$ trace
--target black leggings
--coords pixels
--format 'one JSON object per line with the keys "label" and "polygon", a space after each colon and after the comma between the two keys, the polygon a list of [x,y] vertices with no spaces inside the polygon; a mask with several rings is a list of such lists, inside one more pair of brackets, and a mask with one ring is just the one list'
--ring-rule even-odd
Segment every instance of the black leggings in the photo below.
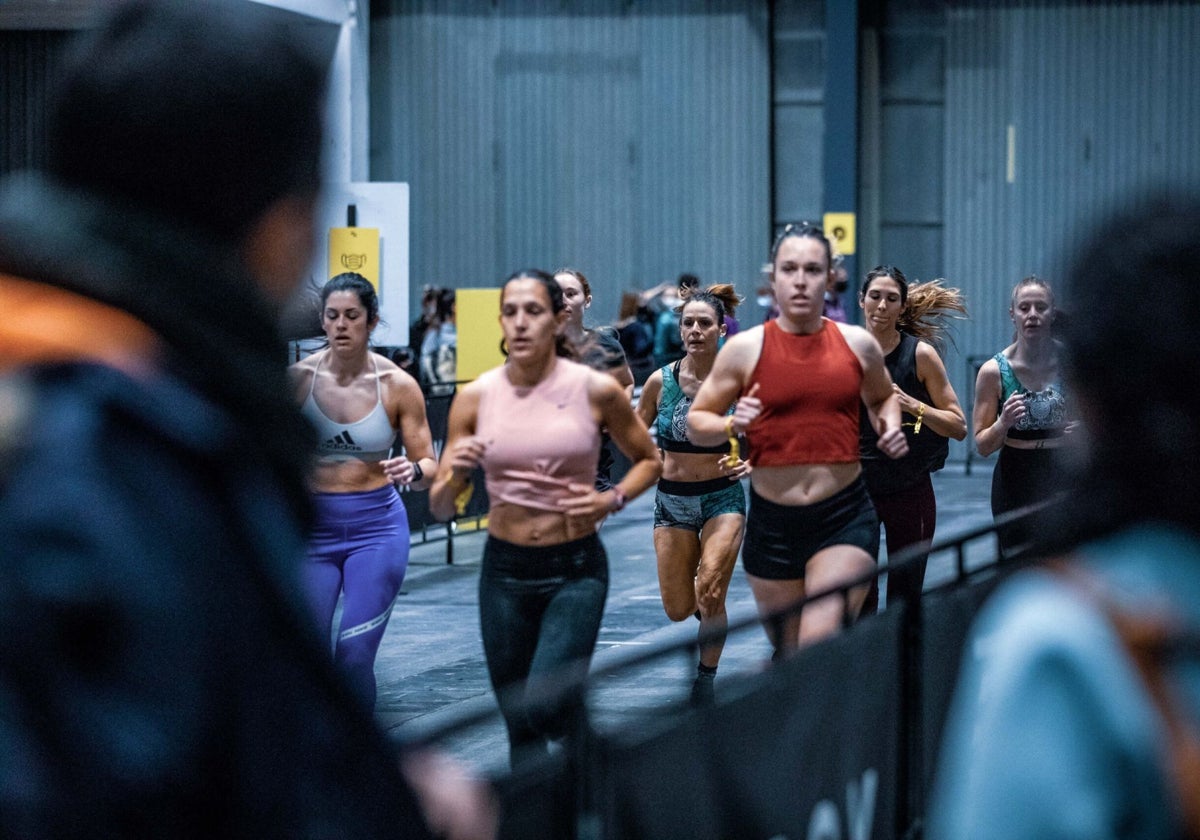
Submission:
{"label": "black leggings", "polygon": [[[559,692],[560,681],[586,675],[600,627],[608,586],[608,563],[603,546],[596,534],[556,546],[532,547],[515,545],[489,535],[484,548],[479,593],[482,639],[489,673],[508,731],[512,765],[546,753],[547,741],[565,736],[576,713],[582,710],[582,693],[577,690]],[[524,691],[511,690],[524,680]]]}
{"label": "black leggings", "polygon": [[[1003,445],[993,472],[991,506],[994,517],[1049,499],[1062,488],[1062,470],[1056,449],[1020,449]],[[1017,521],[1000,528],[997,533],[1001,553],[1005,556],[1031,547],[1036,534],[1036,528],[1028,522]]]}

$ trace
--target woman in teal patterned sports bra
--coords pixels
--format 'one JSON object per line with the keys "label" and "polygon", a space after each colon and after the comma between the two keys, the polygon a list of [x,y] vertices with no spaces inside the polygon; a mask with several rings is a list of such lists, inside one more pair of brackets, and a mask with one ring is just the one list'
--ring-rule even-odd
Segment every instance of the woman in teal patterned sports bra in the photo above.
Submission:
{"label": "woman in teal patterned sports bra", "polygon": [[[1055,316],[1054,295],[1047,281],[1032,275],[1023,279],[1013,290],[1010,312],[1016,331],[1016,341],[982,365],[977,380],[973,416],[976,449],[984,458],[999,450],[1000,454],[993,476],[991,504],[994,516],[1043,502],[1062,489],[1058,479],[1062,472],[1057,467],[1057,450],[1069,441],[1072,424],[1059,370],[1059,345],[1050,332]],[[1028,523],[1016,522],[998,531],[1002,554],[1015,554],[1027,547],[1033,537]]]}
{"label": "woman in teal patterned sports bra", "polygon": [[725,600],[743,537],[746,507],[745,495],[739,479],[748,473],[749,465],[738,457],[730,461],[731,446],[728,440],[717,446],[696,446],[688,438],[686,416],[696,393],[714,365],[720,339],[725,335],[724,315],[731,314],[740,301],[732,285],[724,284],[686,293],[680,315],[680,332],[686,356],[659,369],[646,380],[638,404],[638,414],[646,425],[657,430],[657,445],[663,452],[663,473],[657,487],[653,534],[662,602],[668,618],[680,622],[695,615],[700,621],[700,636],[704,638],[690,700],[700,706],[713,700],[715,675],[723,647],[727,617]]}

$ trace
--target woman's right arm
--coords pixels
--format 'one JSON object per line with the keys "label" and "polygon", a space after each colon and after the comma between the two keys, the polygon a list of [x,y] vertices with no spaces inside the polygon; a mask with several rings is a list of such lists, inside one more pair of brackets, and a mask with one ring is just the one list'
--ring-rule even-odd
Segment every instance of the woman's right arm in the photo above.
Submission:
{"label": "woman's right arm", "polygon": [[662,388],[662,375],[661,369],[655,371],[645,382],[639,397],[636,412],[647,429],[652,429],[657,421],[657,417]]}
{"label": "woman's right arm", "polygon": [[1005,413],[997,411],[1001,395],[1001,378],[998,364],[994,359],[990,359],[980,368],[977,378],[972,418],[975,431],[974,437],[977,450],[981,456],[988,457],[1002,446],[1007,432],[1013,421],[1005,425]]}
{"label": "woman's right arm", "polygon": [[[744,398],[740,396],[756,364],[763,334],[759,329],[739,333],[728,340],[718,353],[712,370],[701,385],[687,416],[688,437],[697,446],[713,446],[721,444],[729,438],[728,424],[731,417],[734,434],[742,435],[761,411],[761,403],[756,396],[757,382]],[[728,407],[736,402],[734,414],[727,416]]]}
{"label": "woman's right arm", "polygon": [[476,427],[480,395],[478,381],[466,386],[455,395],[450,409],[446,437],[436,479],[430,489],[429,506],[434,518],[439,521],[448,521],[456,515],[455,498],[469,486],[471,475],[482,459],[483,453],[483,444],[474,434]]}

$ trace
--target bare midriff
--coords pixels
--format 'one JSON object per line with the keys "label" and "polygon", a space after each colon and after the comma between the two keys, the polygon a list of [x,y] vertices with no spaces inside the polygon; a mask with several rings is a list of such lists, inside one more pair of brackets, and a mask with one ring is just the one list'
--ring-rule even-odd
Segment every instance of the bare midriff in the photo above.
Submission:
{"label": "bare midriff", "polygon": [[390,483],[384,472],[382,465],[378,462],[369,462],[356,459],[334,460],[317,460],[310,486],[315,492],[330,493],[343,493],[366,492],[378,489]]}
{"label": "bare midriff", "polygon": [[758,495],[777,504],[795,506],[809,505],[831,497],[854,482],[862,471],[858,461],[846,463],[795,465],[768,467],[755,467],[751,475],[752,487]]}
{"label": "bare midriff", "polygon": [[562,513],[500,502],[491,505],[488,515],[488,532],[494,537],[517,545],[538,546],[560,545],[596,533],[595,521],[571,518]]}

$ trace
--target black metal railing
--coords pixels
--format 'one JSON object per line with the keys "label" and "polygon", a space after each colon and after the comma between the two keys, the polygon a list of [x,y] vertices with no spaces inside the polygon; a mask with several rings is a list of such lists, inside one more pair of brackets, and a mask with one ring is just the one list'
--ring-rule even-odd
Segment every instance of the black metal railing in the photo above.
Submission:
{"label": "black metal railing", "polygon": [[[842,598],[844,626],[867,627],[878,615],[855,621],[851,608],[851,591],[878,581],[879,576],[938,555],[953,554],[953,577],[898,605],[889,603],[880,616],[900,608],[898,648],[899,693],[895,766],[880,769],[891,774],[895,789],[894,813],[888,815],[889,831],[873,835],[902,838],[919,837],[931,770],[932,742],[936,742],[950,694],[944,678],[931,690],[926,683],[931,655],[924,632],[938,620],[934,603],[940,593],[966,589],[979,582],[998,580],[1004,562],[994,544],[997,530],[1037,512],[1041,505],[999,516],[993,522],[932,543],[914,545],[890,559],[886,566],[827,590],[817,592],[772,615],[729,622],[725,637],[773,622],[780,624],[814,601],[830,597]],[[543,685],[535,696],[527,693],[524,686],[512,687],[513,703],[543,704],[584,697],[560,752],[542,764],[495,776],[506,809],[525,812],[509,836],[518,836],[532,830],[561,835],[569,822],[569,837],[636,837],[613,828],[614,803],[605,801],[611,787],[604,777],[606,746],[613,734],[601,735],[590,722],[587,705],[590,688],[669,656],[685,656],[693,663],[700,647],[718,634],[681,641],[665,641],[634,650],[627,649],[581,676],[577,666],[571,675]],[[422,729],[417,721],[400,733],[406,743],[437,744],[499,718],[496,705],[456,713],[433,728]],[[660,719],[683,721],[690,712],[684,697],[650,713]],[[972,565],[968,557],[968,547],[987,540],[987,559]],[[760,675],[757,691],[769,690],[777,662]],[[788,658],[799,660],[814,654],[806,647]],[[937,657],[958,656],[958,648],[936,651]],[[554,825],[529,826],[529,820],[558,820]],[[642,727],[640,719],[624,727],[631,732]],[[950,631],[952,644],[961,643],[961,633]],[[965,617],[955,617],[965,633]],[[806,691],[819,691],[821,687],[806,684]],[[755,723],[769,728],[773,721],[763,720]]]}

